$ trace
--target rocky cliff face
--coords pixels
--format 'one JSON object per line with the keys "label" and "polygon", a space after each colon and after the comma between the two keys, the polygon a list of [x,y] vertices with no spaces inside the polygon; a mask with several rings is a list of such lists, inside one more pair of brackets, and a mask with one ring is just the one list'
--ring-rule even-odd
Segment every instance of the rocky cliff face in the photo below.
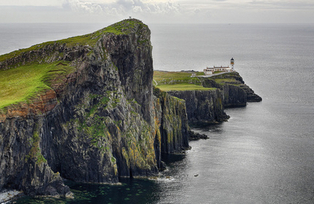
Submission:
{"label": "rocky cliff face", "polygon": [[224,112],[224,108],[247,106],[247,102],[258,102],[262,100],[261,96],[256,95],[252,89],[245,84],[241,76],[236,72],[232,72],[221,75],[215,76],[209,78],[203,77],[199,78],[202,82],[202,86],[209,88],[214,88],[214,90],[196,91],[168,91],[167,93],[173,96],[177,97],[186,101],[186,105],[189,124],[194,126],[205,125],[226,121],[230,117]]}
{"label": "rocky cliff face", "polygon": [[152,48],[150,42],[150,31],[147,26],[137,20],[125,20],[110,27],[82,37],[84,43],[72,43],[70,39],[54,42],[45,43],[26,50],[7,54],[0,63],[0,69],[13,69],[24,64],[66,62],[70,64],[74,69],[67,75],[51,85],[51,89],[32,99],[32,105],[25,103],[10,106],[3,110],[0,116],[0,190],[4,188],[12,188],[21,189],[28,195],[72,196],[69,188],[63,184],[62,177],[79,182],[112,183],[118,182],[120,177],[128,177],[147,176],[157,173],[161,163],[161,153],[171,153],[188,148],[188,129],[185,103],[181,100],[159,92],[154,98],[152,83],[153,72],[152,61]]}
{"label": "rocky cliff face", "polygon": [[155,116],[160,125],[159,128],[161,136],[161,152],[166,154],[180,152],[189,148],[189,133],[190,129],[188,123],[188,119],[186,106],[186,102],[183,100],[172,96],[167,93],[162,91],[157,88],[154,88],[154,94],[156,98],[155,101],[155,112],[156,110]]}
{"label": "rocky cliff face", "polygon": [[246,106],[247,102],[258,102],[262,101],[262,98],[256,94],[254,92],[250,87],[245,84],[241,76],[236,72],[231,72],[233,73],[228,73],[221,75],[215,76],[208,78],[203,78],[203,86],[211,88],[212,87],[217,88],[222,91],[223,95],[223,104],[225,108],[232,107],[237,107]]}
{"label": "rocky cliff face", "polygon": [[168,92],[169,94],[184,100],[186,101],[186,107],[190,126],[191,125],[206,125],[219,122],[223,122],[229,118],[224,111],[223,102],[222,104],[223,98],[223,94],[218,90],[209,90],[207,91],[172,91]]}

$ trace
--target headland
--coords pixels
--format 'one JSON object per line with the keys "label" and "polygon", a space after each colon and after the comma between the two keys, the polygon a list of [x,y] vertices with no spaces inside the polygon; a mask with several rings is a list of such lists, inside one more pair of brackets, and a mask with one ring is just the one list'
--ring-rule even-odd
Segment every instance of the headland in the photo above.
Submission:
{"label": "headland", "polygon": [[233,73],[207,78],[185,76],[186,73],[162,73],[153,71],[152,47],[150,39],[150,31],[147,25],[136,19],[127,19],[93,33],[57,41],[47,42],[0,56],[0,162],[0,191],[4,189],[14,189],[22,191],[27,195],[34,196],[73,197],[71,190],[64,183],[63,179],[88,183],[118,183],[120,178],[148,177],[156,174],[164,167],[162,154],[172,154],[189,149],[189,137],[197,137],[190,129],[189,124],[208,124],[225,121],[228,117],[224,112],[224,107],[243,106],[249,101],[253,101],[258,98],[251,89],[246,86],[238,73]]}

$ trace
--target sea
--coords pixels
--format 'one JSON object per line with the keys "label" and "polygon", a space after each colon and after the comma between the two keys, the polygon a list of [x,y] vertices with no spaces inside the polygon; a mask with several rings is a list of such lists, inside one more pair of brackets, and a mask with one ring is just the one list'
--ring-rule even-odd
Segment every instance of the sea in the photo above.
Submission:
{"label": "sea", "polygon": [[[190,70],[201,71],[208,66],[229,65],[231,57],[235,58],[235,69],[255,92],[263,98],[262,102],[249,104],[245,107],[224,110],[231,118],[226,122],[206,127],[192,129],[197,132],[208,135],[210,139],[189,142],[192,149],[183,154],[164,156],[168,168],[153,179],[121,179],[122,185],[99,185],[67,182],[75,196],[75,199],[34,199],[25,197],[16,201],[16,203],[97,203],[176,204],[200,204],[215,203],[219,204],[232,203],[238,204],[265,203],[314,203],[314,24],[154,24],[149,26],[152,34],[154,69],[171,71]],[[0,55],[46,41],[51,41],[92,32],[110,24],[0,24]]]}

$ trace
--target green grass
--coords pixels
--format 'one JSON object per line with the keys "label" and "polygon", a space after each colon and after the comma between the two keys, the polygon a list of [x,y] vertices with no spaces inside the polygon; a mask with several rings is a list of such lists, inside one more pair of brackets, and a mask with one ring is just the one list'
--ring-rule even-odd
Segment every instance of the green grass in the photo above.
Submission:
{"label": "green grass", "polygon": [[[190,83],[198,85],[201,85],[201,80],[197,77],[191,77],[192,73],[184,72],[168,72],[158,71],[154,71],[154,75],[153,77],[154,81],[154,85],[161,86],[159,85],[164,85],[169,84],[167,85],[174,84],[185,84]],[[204,75],[204,73],[202,72],[196,72],[197,75]]]}
{"label": "green grass", "polygon": [[[196,77],[191,77],[192,73],[186,72],[172,72],[158,71],[154,71],[153,82],[154,86],[155,86],[163,91],[170,91],[175,90],[173,91],[195,90],[213,90],[217,89],[213,87],[211,88],[206,88],[202,86],[203,82],[208,78]],[[237,80],[238,73],[234,72],[230,72],[232,73],[227,73],[209,78],[207,79],[209,80],[213,80],[220,85],[231,84],[236,86],[241,84],[241,82]],[[197,77],[205,74],[202,72],[195,72]]]}
{"label": "green grass", "polygon": [[216,78],[218,79],[214,79],[216,83],[223,84],[221,85],[228,83],[238,83],[240,82],[233,78]]}
{"label": "green grass", "polygon": [[69,73],[75,69],[70,66],[65,62],[56,62],[52,64],[36,64],[18,67],[13,69],[5,70],[0,70],[0,110],[12,104],[16,104],[22,102],[27,102],[38,93],[45,90],[49,90],[53,84],[60,83],[65,76]]}
{"label": "green grass", "polygon": [[162,90],[163,91],[180,91],[197,90],[215,90],[215,88],[206,88],[200,85],[192,84],[176,84],[174,85],[163,85],[155,86],[158,88]]}
{"label": "green grass", "polygon": [[216,74],[223,73],[225,71],[216,71],[212,74]]}
{"label": "green grass", "polygon": [[[201,79],[197,78],[199,77],[191,77],[192,73],[184,72],[172,72],[154,71],[154,78],[153,76],[154,81],[153,81],[155,86],[163,91],[175,91],[196,90],[213,90],[216,88],[206,88],[201,85],[202,83]],[[196,72],[196,76],[204,75],[204,73],[202,72]]]}

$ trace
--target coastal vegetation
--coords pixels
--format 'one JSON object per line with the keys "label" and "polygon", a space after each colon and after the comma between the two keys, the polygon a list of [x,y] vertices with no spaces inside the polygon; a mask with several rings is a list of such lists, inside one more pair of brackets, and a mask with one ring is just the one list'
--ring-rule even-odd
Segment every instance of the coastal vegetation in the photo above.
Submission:
{"label": "coastal vegetation", "polygon": [[215,82],[222,85],[228,83],[233,83],[235,86],[238,82],[239,83],[236,79],[232,78],[217,78],[213,80],[215,81]]}
{"label": "coastal vegetation", "polygon": [[[174,72],[158,71],[154,71],[154,78],[153,76],[154,81],[153,82],[156,87],[164,91],[174,91],[195,90],[210,90],[215,88],[206,88],[202,86],[202,81],[201,79],[197,77],[192,77],[192,72]],[[205,74],[202,72],[193,72],[194,75],[195,73],[195,76],[201,76]]]}
{"label": "coastal vegetation", "polygon": [[36,63],[15,68],[6,70],[0,70],[0,94],[1,98],[0,103],[0,110],[12,104],[16,104],[22,102],[27,102],[37,95],[44,91],[51,89],[52,84],[60,83],[65,78],[67,74],[73,71],[74,67],[70,66],[66,61],[60,62],[61,61],[50,64],[42,64]]}
{"label": "coastal vegetation", "polygon": [[165,84],[166,85],[162,85],[156,86],[163,91],[182,91],[199,90],[213,90],[216,88],[206,88],[200,85],[193,84],[189,84],[184,83],[180,84],[173,84],[169,85]]}
{"label": "coastal vegetation", "polygon": [[219,75],[215,75],[208,77],[199,77],[204,75],[204,73],[195,71],[191,72],[181,71],[177,72],[159,71],[154,71],[154,75],[153,80],[154,86],[164,91],[187,91],[210,90],[216,90],[217,88],[221,88],[225,85],[241,86],[243,83],[242,79],[237,72],[218,72]]}

